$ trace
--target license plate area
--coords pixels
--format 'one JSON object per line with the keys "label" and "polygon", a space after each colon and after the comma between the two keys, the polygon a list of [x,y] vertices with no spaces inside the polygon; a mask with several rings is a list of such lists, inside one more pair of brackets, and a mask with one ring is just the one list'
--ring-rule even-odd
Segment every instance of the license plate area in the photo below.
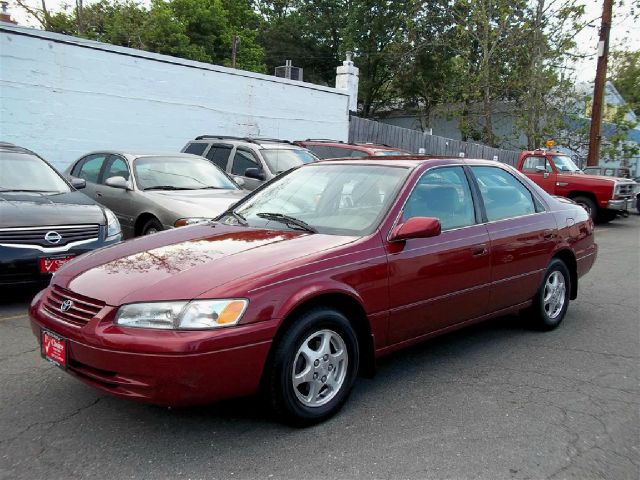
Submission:
{"label": "license plate area", "polygon": [[61,368],[66,369],[67,365],[67,348],[68,344],[67,339],[46,329],[41,329],[41,353],[43,358]]}
{"label": "license plate area", "polygon": [[56,272],[60,267],[66,263],[76,257],[72,255],[70,256],[58,257],[54,257],[40,258],[39,266],[40,272],[44,274]]}

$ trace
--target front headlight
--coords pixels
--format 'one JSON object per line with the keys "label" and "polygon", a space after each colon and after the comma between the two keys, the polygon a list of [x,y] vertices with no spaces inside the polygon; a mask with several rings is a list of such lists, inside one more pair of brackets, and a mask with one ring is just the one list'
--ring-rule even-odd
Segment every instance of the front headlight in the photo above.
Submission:
{"label": "front headlight", "polygon": [[248,300],[242,299],[229,299],[225,300],[203,300],[167,302],[140,303],[124,305],[120,308],[116,316],[115,323],[122,326],[144,328],[180,330],[194,330],[211,329],[236,325],[241,318],[248,304]]}
{"label": "front headlight", "polygon": [[107,232],[106,239],[109,240],[121,234],[121,227],[117,218],[114,213],[110,210],[105,208],[104,210],[105,216],[107,220]]}
{"label": "front headlight", "polygon": [[174,223],[174,227],[178,227],[192,225],[205,222],[206,222],[212,219],[209,218],[197,217],[193,217],[189,218],[183,218],[179,219]]}

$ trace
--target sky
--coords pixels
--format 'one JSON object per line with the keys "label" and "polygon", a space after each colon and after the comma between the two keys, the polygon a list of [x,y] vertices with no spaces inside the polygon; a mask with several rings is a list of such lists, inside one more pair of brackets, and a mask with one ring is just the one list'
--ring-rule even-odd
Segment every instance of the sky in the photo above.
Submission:
{"label": "sky", "polygon": [[[602,11],[602,0],[581,0],[585,7],[585,20],[594,20],[594,26],[585,29],[576,37],[579,53],[589,55],[588,58],[577,60],[573,66],[577,82],[592,82],[595,76],[596,62],[596,53],[597,49],[600,18]],[[622,0],[623,5],[619,6],[621,0],[615,0],[616,4],[614,8],[614,18],[611,31],[610,44],[610,49],[623,49],[636,50],[640,49],[640,30],[631,16],[631,0]],[[9,7],[11,15],[19,24],[33,26],[38,25],[29,19],[28,15],[15,5],[15,1],[9,0]],[[46,0],[47,7],[52,10],[60,9],[65,5],[73,4],[75,2],[67,0]],[[39,5],[42,0],[24,0],[28,5]],[[149,3],[148,0],[143,0],[143,3]],[[85,0],[89,4],[92,0]]]}

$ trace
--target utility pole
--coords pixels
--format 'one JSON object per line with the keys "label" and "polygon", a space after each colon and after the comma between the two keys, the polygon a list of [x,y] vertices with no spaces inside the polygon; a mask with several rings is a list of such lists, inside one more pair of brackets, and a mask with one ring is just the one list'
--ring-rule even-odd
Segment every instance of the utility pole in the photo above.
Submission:
{"label": "utility pole", "polygon": [[603,95],[606,78],[609,44],[609,39],[612,16],[612,8],[613,0],[604,0],[603,10],[598,47],[598,55],[597,66],[592,105],[589,146],[587,161],[587,166],[597,166],[601,141],[601,128],[603,104]]}
{"label": "utility pole", "polygon": [[240,39],[238,35],[234,35],[232,41],[232,68],[236,68],[237,49],[240,41]]}

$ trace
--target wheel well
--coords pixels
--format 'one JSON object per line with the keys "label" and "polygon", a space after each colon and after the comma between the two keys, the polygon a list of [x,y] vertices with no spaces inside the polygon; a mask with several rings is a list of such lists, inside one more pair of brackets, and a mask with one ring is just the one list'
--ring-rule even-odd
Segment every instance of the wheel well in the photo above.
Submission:
{"label": "wheel well", "polygon": [[570,299],[573,300],[577,298],[578,285],[577,264],[575,256],[570,250],[561,250],[555,254],[553,258],[557,258],[563,261],[563,262],[567,267],[570,273],[571,289]]}
{"label": "wheel well", "polygon": [[576,197],[581,196],[586,197],[592,200],[597,208],[599,208],[597,198],[593,192],[585,191],[572,191],[568,194],[568,198],[572,199]]}
{"label": "wheel well", "polygon": [[372,377],[375,372],[375,358],[374,345],[369,322],[365,312],[362,306],[359,302],[348,295],[339,293],[328,293],[311,298],[294,308],[286,317],[276,332],[263,374],[267,371],[272,360],[272,355],[275,349],[273,347],[277,344],[288,328],[296,319],[300,314],[315,307],[327,307],[336,309],[345,315],[352,325],[357,335],[360,348],[360,361],[359,374],[366,377]]}
{"label": "wheel well", "polygon": [[138,236],[142,234],[142,229],[147,222],[152,219],[158,219],[153,214],[147,213],[142,213],[136,220],[134,227],[134,236]]}

